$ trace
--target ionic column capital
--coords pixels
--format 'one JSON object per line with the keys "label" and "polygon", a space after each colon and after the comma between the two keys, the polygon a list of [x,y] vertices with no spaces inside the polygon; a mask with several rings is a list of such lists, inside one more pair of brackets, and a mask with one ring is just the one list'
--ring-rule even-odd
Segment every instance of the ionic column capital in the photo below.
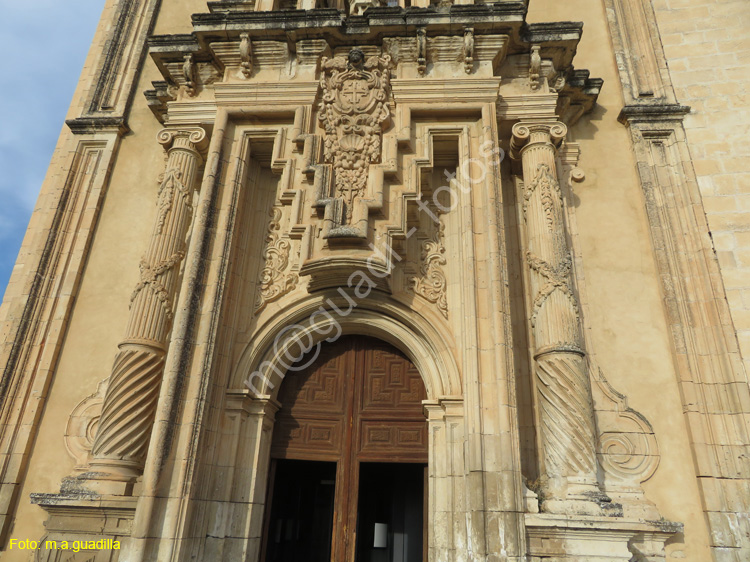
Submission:
{"label": "ionic column capital", "polygon": [[552,150],[556,150],[561,144],[567,133],[567,128],[565,124],[555,121],[522,121],[515,124],[512,128],[511,150],[510,153],[512,159],[520,159],[525,151],[532,146],[537,145],[548,145]]}
{"label": "ionic column capital", "polygon": [[182,127],[167,128],[160,130],[157,134],[157,140],[168,153],[170,149],[176,148],[180,148],[194,151],[199,156],[208,147],[208,136],[206,132],[202,127],[196,126],[180,126]]}

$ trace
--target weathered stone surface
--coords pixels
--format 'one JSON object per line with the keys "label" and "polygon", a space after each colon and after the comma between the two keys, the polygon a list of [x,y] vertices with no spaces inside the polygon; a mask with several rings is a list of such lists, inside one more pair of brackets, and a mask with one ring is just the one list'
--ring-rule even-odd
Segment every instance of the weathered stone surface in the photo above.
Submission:
{"label": "weathered stone surface", "polygon": [[[750,398],[743,362],[745,319],[743,231],[750,229],[740,184],[750,170],[740,136],[747,124],[741,95],[716,79],[740,83],[744,75],[722,58],[744,57],[728,3],[604,0],[601,11],[586,0],[479,3],[413,1],[408,7],[370,2],[224,2],[124,1],[108,4],[1,310],[0,458],[3,560],[29,559],[9,539],[107,540],[104,550],[78,553],[83,560],[259,560],[268,531],[268,488],[279,391],[293,361],[347,333],[380,338],[404,352],[420,372],[428,399],[423,402],[428,449],[425,547],[428,561],[584,561],[743,560],[748,557]],[[46,547],[35,553],[37,560],[68,560],[68,552]]]}

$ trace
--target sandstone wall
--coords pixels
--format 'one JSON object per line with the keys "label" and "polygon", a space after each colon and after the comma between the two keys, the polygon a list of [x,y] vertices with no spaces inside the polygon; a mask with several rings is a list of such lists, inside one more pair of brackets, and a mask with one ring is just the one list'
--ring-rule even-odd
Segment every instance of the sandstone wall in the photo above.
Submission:
{"label": "sandstone wall", "polygon": [[678,102],[692,107],[684,123],[706,215],[719,261],[743,360],[747,369],[750,365],[750,148],[747,141],[750,130],[750,31],[750,4],[742,0],[653,0],[658,24]]}

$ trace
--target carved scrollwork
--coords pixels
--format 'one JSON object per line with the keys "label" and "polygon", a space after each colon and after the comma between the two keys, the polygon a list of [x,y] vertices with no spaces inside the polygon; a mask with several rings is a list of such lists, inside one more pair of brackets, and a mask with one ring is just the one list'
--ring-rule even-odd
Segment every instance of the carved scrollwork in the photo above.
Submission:
{"label": "carved scrollwork", "polygon": [[628,406],[627,398],[615,390],[599,370],[596,388],[609,405],[605,410],[603,404],[598,407],[607,414],[600,413],[600,431],[598,449],[602,466],[609,475],[622,481],[643,482],[652,476],[656,470],[659,462],[658,445],[651,425],[645,417]]}
{"label": "carved scrollwork", "polygon": [[291,244],[289,240],[280,236],[280,226],[282,215],[280,208],[274,207],[270,214],[271,218],[266,239],[266,245],[263,256],[265,265],[261,272],[255,306],[255,311],[258,312],[264,308],[267,303],[274,301],[291,291],[296,285],[298,281],[298,275],[294,273],[287,273],[290,261]]}
{"label": "carved scrollwork", "polygon": [[79,402],[71,413],[65,430],[64,441],[67,451],[76,462],[75,471],[86,471],[91,449],[99,422],[106,389],[109,379],[107,378],[99,383],[96,391]]}
{"label": "carved scrollwork", "polygon": [[185,88],[187,95],[191,97],[195,95],[195,77],[196,71],[194,59],[192,54],[188,54],[184,56],[183,69],[183,75],[185,82]]}
{"label": "carved scrollwork", "polygon": [[597,370],[592,387],[596,417],[599,433],[597,441],[597,456],[604,473],[604,487],[607,494],[615,501],[621,504],[625,515],[645,519],[656,519],[660,517],[657,509],[645,496],[641,483],[649,479],[657,470],[660,458],[658,443],[652,427],[647,419],[628,405],[627,398],[612,387],[600,370]]}
{"label": "carved scrollwork", "polygon": [[244,78],[249,78],[252,72],[252,47],[249,34],[247,33],[243,33],[239,35],[241,39],[239,49],[241,62],[240,71]]}
{"label": "carved scrollwork", "polygon": [[444,237],[445,226],[442,221],[438,220],[433,235],[422,243],[421,256],[420,277],[411,277],[409,280],[413,291],[428,301],[436,305],[443,316],[448,319],[447,293],[446,295],[447,281],[443,268],[446,264]]}
{"label": "carved scrollwork", "polygon": [[529,72],[529,81],[531,90],[535,90],[539,89],[540,85],[541,61],[540,50],[540,45],[533,45],[531,48]]}
{"label": "carved scrollwork", "polygon": [[427,66],[427,61],[426,57],[427,51],[427,35],[425,27],[417,28],[417,35],[416,39],[417,47],[417,58],[418,72],[421,77],[425,74]]}
{"label": "carved scrollwork", "polygon": [[323,58],[321,64],[323,71],[320,84],[323,93],[320,112],[318,117],[326,132],[324,150],[326,161],[332,163],[334,172],[335,196],[343,199],[347,224],[351,223],[354,201],[365,193],[370,164],[380,161],[382,128],[390,116],[389,101],[391,56],[365,58],[362,50],[354,48],[347,57]]}

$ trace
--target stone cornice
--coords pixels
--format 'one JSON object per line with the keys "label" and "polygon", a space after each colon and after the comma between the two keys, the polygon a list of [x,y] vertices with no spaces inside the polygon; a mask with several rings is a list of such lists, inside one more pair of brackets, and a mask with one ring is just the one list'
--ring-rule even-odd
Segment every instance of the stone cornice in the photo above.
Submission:
{"label": "stone cornice", "polygon": [[618,122],[628,125],[634,122],[682,121],[685,115],[690,112],[690,107],[679,104],[663,103],[665,104],[629,104],[623,107],[618,117]]}
{"label": "stone cornice", "polygon": [[131,131],[125,122],[125,117],[100,116],[102,117],[80,117],[73,119],[66,120],[66,124],[75,135],[86,134],[90,134],[102,132],[116,132],[121,136]]}
{"label": "stone cornice", "polygon": [[545,78],[551,85],[556,79],[559,97],[556,113],[571,125],[583,114],[592,109],[602,86],[602,79],[590,79],[588,71],[574,69],[572,64],[584,25],[579,22],[565,22],[530,24],[525,23],[526,7],[524,1],[423,8],[379,7],[368,8],[362,16],[348,16],[335,9],[268,11],[241,10],[232,3],[209,2],[210,12],[192,15],[194,33],[157,36],[149,38],[150,54],[165,79],[145,94],[154,113],[161,121],[166,111],[166,102],[183,87],[192,97],[194,88],[185,78],[186,64],[194,65],[201,81],[197,88],[226,82],[226,71],[239,65],[241,40],[249,42],[251,65],[280,65],[279,60],[297,56],[301,64],[314,64],[314,58],[353,45],[382,44],[387,51],[386,42],[400,45],[401,62],[410,61],[418,48],[410,45],[421,29],[428,42],[427,48],[433,57],[449,37],[463,39],[465,28],[470,28],[476,45],[475,61],[494,53],[493,67],[497,73],[506,57],[526,54],[536,47],[545,66]]}

